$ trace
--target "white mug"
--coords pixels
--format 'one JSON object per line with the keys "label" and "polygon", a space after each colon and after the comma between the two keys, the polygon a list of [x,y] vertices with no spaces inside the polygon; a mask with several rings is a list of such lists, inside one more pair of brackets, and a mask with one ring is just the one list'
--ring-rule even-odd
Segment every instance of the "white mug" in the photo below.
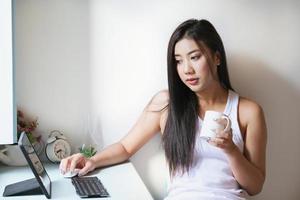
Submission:
{"label": "white mug", "polygon": [[[205,115],[202,124],[201,132],[200,133],[200,137],[208,141],[209,140],[216,137],[216,133],[215,131],[219,129],[223,129],[225,131],[229,131],[231,127],[231,121],[228,116],[223,113],[215,111],[209,110],[205,112]],[[216,120],[218,119],[226,119],[227,123],[226,126],[219,124]]]}

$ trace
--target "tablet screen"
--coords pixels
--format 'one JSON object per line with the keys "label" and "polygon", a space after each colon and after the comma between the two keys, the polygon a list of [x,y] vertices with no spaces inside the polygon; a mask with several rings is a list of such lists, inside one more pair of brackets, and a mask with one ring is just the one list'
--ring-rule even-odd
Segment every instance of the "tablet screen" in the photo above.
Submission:
{"label": "tablet screen", "polygon": [[23,132],[20,137],[19,141],[19,145],[26,159],[36,178],[39,183],[42,190],[45,195],[49,198],[50,198],[51,190],[51,181],[42,163],[36,153],[34,149],[25,132]]}

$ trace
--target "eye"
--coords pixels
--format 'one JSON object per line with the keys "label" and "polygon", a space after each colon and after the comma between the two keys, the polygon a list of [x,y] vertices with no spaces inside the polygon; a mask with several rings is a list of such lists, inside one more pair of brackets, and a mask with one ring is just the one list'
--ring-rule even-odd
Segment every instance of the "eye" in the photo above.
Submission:
{"label": "eye", "polygon": [[176,64],[179,65],[177,64],[182,64],[182,60],[176,60]]}
{"label": "eye", "polygon": [[198,60],[201,56],[202,55],[193,55],[192,57],[191,55],[191,60],[195,60],[194,61]]}

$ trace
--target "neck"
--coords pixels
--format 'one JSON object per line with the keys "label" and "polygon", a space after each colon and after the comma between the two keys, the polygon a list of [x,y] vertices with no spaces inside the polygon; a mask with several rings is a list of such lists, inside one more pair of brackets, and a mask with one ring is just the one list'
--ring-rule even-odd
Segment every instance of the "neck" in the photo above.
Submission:
{"label": "neck", "polygon": [[213,105],[218,102],[222,102],[225,101],[226,103],[227,99],[228,91],[222,87],[219,83],[215,83],[217,84],[212,84],[210,87],[196,93],[200,105]]}

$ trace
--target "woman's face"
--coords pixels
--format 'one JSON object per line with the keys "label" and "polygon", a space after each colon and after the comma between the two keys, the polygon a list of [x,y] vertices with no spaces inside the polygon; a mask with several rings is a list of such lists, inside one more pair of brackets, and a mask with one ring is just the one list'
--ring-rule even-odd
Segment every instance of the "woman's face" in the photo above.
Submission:
{"label": "woman's face", "polygon": [[[206,57],[197,44],[193,39],[184,38],[180,40],[175,44],[175,50],[174,54],[177,65],[177,71],[182,82],[194,92],[199,92],[208,87],[210,84],[219,82],[213,77],[217,77],[216,72],[216,68],[220,61],[217,55],[210,55],[211,58],[206,58]],[[212,68],[211,70],[208,62],[208,59],[212,60]],[[205,47],[204,47],[207,53],[210,54],[210,51]]]}

